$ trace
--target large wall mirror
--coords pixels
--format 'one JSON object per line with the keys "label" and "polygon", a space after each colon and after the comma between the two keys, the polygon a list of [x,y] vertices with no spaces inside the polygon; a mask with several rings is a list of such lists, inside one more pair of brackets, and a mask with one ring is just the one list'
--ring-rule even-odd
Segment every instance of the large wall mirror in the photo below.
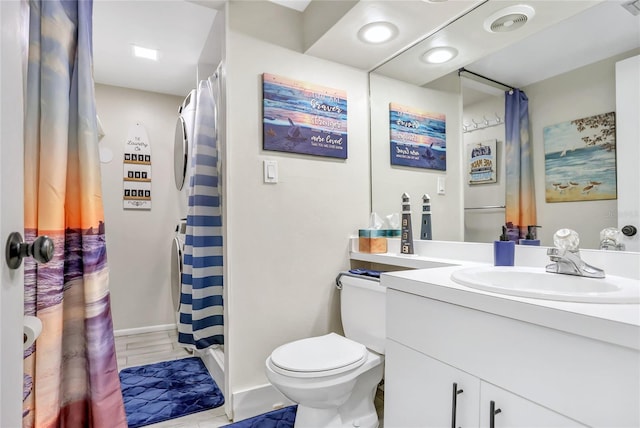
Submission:
{"label": "large wall mirror", "polygon": [[[544,128],[565,122],[616,111],[616,62],[640,55],[640,16],[633,14],[623,1],[578,1],[566,2],[544,1],[487,1],[374,70],[370,73],[371,123],[372,211],[383,217],[399,211],[401,196],[405,191],[411,195],[415,212],[420,205],[422,196],[427,193],[431,199],[433,239],[484,242],[496,239],[504,222],[504,92],[509,86],[522,89],[529,98],[530,136],[532,140],[538,224],[543,227],[537,233],[543,245],[552,245],[553,232],[562,227],[574,228],[581,235],[581,248],[599,248],[599,232],[606,227],[618,227],[618,205],[622,188],[635,190],[635,210],[632,214],[633,225],[639,225],[637,180],[627,180],[623,170],[629,164],[618,161],[618,198],[564,202],[547,202],[545,192],[545,157]],[[390,165],[389,103],[446,116],[446,171]],[[496,182],[470,185],[466,155],[469,146],[492,141],[497,148]],[[450,62],[429,65],[423,58],[425,52],[440,46],[453,47],[458,53]],[[590,192],[589,182],[574,182],[575,192],[586,195]],[[615,150],[618,158],[629,155],[619,145]],[[413,230],[419,230],[418,219],[414,218]],[[589,165],[595,176],[599,165]],[[461,67],[481,76],[458,71]],[[637,147],[631,156],[638,157]]]}

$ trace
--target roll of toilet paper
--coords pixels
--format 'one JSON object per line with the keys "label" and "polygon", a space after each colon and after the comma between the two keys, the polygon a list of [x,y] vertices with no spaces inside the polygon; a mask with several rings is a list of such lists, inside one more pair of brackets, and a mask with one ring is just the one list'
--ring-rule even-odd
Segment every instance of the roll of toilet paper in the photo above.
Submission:
{"label": "roll of toilet paper", "polygon": [[42,330],[42,324],[41,320],[36,317],[32,316],[24,316],[24,325],[23,332],[24,350],[28,349],[36,340],[40,334]]}

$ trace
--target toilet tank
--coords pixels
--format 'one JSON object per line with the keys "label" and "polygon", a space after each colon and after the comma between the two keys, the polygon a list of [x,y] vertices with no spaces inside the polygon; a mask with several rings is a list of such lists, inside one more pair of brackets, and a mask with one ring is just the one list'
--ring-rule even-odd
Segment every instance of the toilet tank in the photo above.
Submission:
{"label": "toilet tank", "polygon": [[337,279],[338,285],[342,287],[340,296],[342,324],[346,337],[364,345],[369,349],[384,355],[385,350],[384,346],[386,334],[386,305],[385,301],[386,293],[386,287],[382,286],[378,278],[341,273]]}

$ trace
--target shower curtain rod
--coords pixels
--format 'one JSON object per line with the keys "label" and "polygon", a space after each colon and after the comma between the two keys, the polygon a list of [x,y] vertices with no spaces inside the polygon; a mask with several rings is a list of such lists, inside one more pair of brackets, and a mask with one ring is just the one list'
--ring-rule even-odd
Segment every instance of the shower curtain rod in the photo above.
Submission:
{"label": "shower curtain rod", "polygon": [[467,73],[482,79],[498,84],[507,88],[511,91],[517,89],[512,86],[487,77],[474,72],[468,70],[463,67],[458,70],[458,76],[461,76],[462,73]]}

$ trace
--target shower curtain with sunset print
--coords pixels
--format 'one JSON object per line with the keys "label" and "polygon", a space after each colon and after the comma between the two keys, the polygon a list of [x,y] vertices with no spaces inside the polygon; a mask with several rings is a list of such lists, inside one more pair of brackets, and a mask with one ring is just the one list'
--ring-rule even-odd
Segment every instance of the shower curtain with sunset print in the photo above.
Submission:
{"label": "shower curtain with sunset print", "polygon": [[518,89],[505,92],[505,127],[506,133],[505,140],[506,156],[505,154],[506,172],[505,186],[506,190],[506,223],[511,227],[519,229],[519,238],[525,238],[528,225],[537,225],[534,185],[532,147],[529,130],[528,98],[524,92]]}
{"label": "shower curtain with sunset print", "polygon": [[117,368],[109,296],[95,103],[92,70],[92,2],[88,1],[39,0],[29,2],[30,15],[25,130],[25,231],[27,243],[39,235],[48,235],[55,243],[54,257],[48,264],[35,265],[31,260],[25,260],[25,315],[36,315],[42,321],[43,330],[35,345],[24,351],[23,427],[127,427]]}

